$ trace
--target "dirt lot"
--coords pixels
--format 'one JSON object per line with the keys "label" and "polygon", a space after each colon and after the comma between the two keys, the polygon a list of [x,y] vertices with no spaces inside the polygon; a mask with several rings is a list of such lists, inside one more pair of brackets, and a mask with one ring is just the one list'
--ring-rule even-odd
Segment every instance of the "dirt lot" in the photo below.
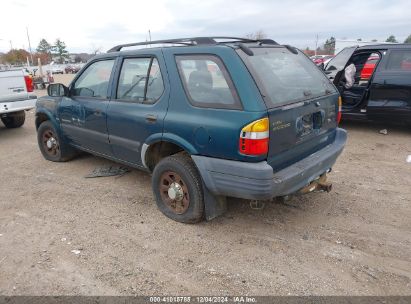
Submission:
{"label": "dirt lot", "polygon": [[135,170],[125,176],[90,179],[83,178],[94,169],[112,162],[86,154],[68,163],[52,163],[43,159],[37,147],[33,111],[21,129],[9,130],[0,125],[0,294],[52,295],[63,294],[103,295],[156,294],[190,295],[231,294],[271,295],[411,295],[411,163],[406,163],[406,156],[411,153],[411,129],[388,126],[388,136],[377,131],[385,126],[348,123],[343,125],[349,132],[348,145],[330,176],[335,188],[330,194],[316,193],[294,199],[285,203],[270,203],[262,210],[252,210],[246,201],[231,199],[227,214],[215,220],[194,225],[185,225],[174,222],[165,217],[157,210],[151,191],[149,175]]}

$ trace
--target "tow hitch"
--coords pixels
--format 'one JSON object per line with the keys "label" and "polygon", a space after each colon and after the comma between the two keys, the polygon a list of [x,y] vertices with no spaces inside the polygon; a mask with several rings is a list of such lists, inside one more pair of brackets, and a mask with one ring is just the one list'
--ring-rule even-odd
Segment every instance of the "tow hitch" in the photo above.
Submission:
{"label": "tow hitch", "polygon": [[298,191],[298,194],[306,194],[312,192],[330,192],[332,189],[332,183],[328,182],[327,181],[327,174],[325,173],[318,178],[318,179],[313,181],[308,185],[304,187]]}

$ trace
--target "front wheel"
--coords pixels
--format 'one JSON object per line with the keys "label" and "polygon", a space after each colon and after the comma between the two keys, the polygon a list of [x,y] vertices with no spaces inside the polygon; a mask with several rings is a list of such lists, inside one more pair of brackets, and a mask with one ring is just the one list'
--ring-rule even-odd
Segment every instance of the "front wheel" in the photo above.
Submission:
{"label": "front wheel", "polygon": [[63,162],[68,160],[72,158],[76,155],[76,150],[63,142],[61,140],[56,130],[53,125],[50,121],[44,121],[39,127],[37,132],[37,136],[39,148],[41,152],[45,159],[56,162]]}
{"label": "front wheel", "polygon": [[6,117],[2,117],[1,119],[6,128],[16,128],[20,127],[24,124],[25,120],[25,111],[17,111],[19,112],[8,113]]}
{"label": "front wheel", "polygon": [[204,209],[204,200],[201,177],[195,165],[190,157],[184,153],[179,153],[162,159],[155,167],[152,178],[152,186],[158,208],[166,216],[178,222],[187,223],[197,223],[203,219]]}

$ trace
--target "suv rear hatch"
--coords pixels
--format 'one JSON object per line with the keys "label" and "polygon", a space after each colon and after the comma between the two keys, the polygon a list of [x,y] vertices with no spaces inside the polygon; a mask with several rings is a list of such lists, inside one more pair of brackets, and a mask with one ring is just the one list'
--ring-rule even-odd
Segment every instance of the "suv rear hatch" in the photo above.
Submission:
{"label": "suv rear hatch", "polygon": [[249,56],[240,50],[238,51],[253,77],[262,95],[266,105],[270,125],[269,136],[269,149],[267,157],[268,163],[277,171],[288,166],[293,163],[302,159],[324,147],[334,140],[337,124],[338,102],[338,92],[321,71],[301,52],[287,47],[277,46],[267,47],[251,47],[253,55]]}

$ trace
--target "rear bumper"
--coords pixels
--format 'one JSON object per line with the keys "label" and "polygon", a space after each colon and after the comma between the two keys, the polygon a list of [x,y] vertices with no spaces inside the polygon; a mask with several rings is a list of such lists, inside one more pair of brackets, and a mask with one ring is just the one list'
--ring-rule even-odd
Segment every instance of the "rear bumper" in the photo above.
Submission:
{"label": "rear bumper", "polygon": [[220,159],[194,155],[192,157],[198,168],[206,186],[214,195],[229,196],[247,199],[264,200],[280,196],[288,195],[296,192],[317,178],[331,168],[342,151],[345,145],[347,136],[345,130],[337,128],[334,142],[320,150],[286,168],[278,172],[274,173],[272,167],[265,161],[256,163],[252,163]]}
{"label": "rear bumper", "polygon": [[15,112],[24,110],[28,110],[34,108],[36,104],[37,98],[36,96],[30,96],[34,98],[31,98],[26,100],[22,100],[9,102],[0,102],[0,114]]}

